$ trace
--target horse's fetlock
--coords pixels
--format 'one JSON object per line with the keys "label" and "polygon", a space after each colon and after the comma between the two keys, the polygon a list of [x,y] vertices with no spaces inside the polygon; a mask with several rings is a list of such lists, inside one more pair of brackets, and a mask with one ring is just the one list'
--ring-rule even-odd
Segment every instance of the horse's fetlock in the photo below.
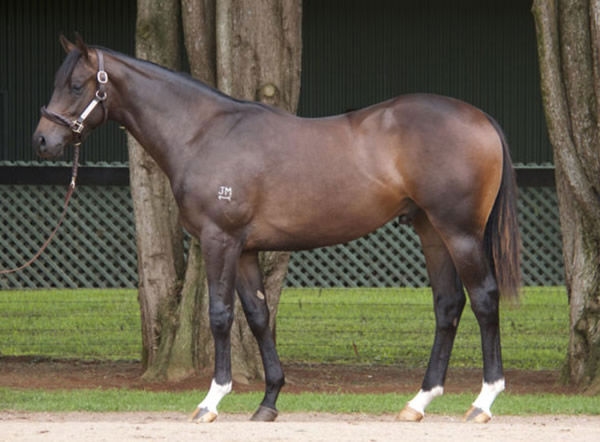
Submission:
{"label": "horse's fetlock", "polygon": [[275,379],[276,380],[271,381],[271,386],[272,384],[275,388],[280,389],[285,385],[285,378],[283,374],[282,375]]}

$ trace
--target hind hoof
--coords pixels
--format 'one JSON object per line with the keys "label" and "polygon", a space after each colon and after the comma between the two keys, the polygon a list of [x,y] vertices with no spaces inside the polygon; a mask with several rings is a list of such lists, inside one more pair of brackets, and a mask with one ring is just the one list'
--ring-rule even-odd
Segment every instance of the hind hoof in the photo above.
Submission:
{"label": "hind hoof", "polygon": [[210,423],[216,420],[217,414],[210,411],[206,408],[197,408],[192,415],[189,420],[194,423]]}
{"label": "hind hoof", "polygon": [[267,407],[261,405],[256,411],[250,419],[251,421],[266,422],[270,422],[275,421],[278,415],[277,410]]}
{"label": "hind hoof", "polygon": [[398,419],[402,421],[409,422],[419,422],[423,419],[424,415],[417,411],[412,408],[407,404],[401,411],[398,415]]}
{"label": "hind hoof", "polygon": [[463,421],[466,422],[483,423],[487,423],[491,420],[491,416],[483,410],[475,406],[471,406],[464,416]]}

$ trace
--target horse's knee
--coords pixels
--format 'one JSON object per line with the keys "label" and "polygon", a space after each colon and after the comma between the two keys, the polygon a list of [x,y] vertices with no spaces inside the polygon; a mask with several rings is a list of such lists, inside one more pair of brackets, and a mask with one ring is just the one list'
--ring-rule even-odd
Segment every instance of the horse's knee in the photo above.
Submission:
{"label": "horse's knee", "polygon": [[219,335],[225,334],[229,333],[232,323],[233,319],[233,313],[231,308],[222,303],[217,303],[217,305],[211,305],[209,312],[210,324],[212,332]]}

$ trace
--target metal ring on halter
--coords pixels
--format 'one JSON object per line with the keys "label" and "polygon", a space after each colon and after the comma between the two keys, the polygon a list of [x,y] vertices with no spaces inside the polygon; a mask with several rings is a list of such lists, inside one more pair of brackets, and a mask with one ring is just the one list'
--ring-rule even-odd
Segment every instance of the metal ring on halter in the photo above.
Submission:
{"label": "metal ring on halter", "polygon": [[108,81],[108,74],[103,70],[99,70],[97,73],[97,79],[98,83],[102,84],[106,84]]}

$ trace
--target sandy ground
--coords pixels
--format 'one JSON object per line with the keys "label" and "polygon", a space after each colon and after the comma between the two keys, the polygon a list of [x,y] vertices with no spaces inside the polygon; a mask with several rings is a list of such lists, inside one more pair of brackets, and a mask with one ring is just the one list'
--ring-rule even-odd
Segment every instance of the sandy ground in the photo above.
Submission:
{"label": "sandy ground", "polygon": [[275,423],[260,423],[248,422],[249,415],[221,414],[217,422],[210,424],[188,424],[186,415],[175,413],[39,413],[5,412],[0,414],[0,441],[68,441],[72,442],[164,440],[175,441],[329,441],[388,441],[399,440],[421,441],[525,441],[529,442],[570,441],[600,441],[600,417],[578,416],[495,417],[490,424],[465,424],[455,417],[427,416],[420,424],[395,422],[394,416],[381,416],[314,414],[295,413],[280,416]]}
{"label": "sandy ground", "polygon": [[[46,413],[0,412],[0,442],[25,441],[77,442],[116,441],[286,441],[445,441],[515,441],[538,442],[561,441],[600,441],[600,416],[546,416],[524,417],[497,416],[486,425],[466,424],[456,417],[429,415],[419,424],[398,423],[393,416],[282,413],[275,423],[249,423],[249,415],[222,414],[214,424],[192,424],[187,422],[187,415],[176,413]],[[15,388],[67,389],[96,388],[123,388],[156,391],[182,391],[206,388],[210,383],[212,372],[203,373],[179,383],[149,383],[140,381],[141,369],[139,363],[64,361],[0,357],[0,386]],[[407,370],[391,367],[359,367],[322,365],[290,365],[285,367],[287,382],[284,394],[305,391],[320,392],[377,393],[385,392],[414,393],[420,384],[424,370]],[[508,391],[518,394],[575,394],[575,389],[559,384],[559,372],[543,372],[507,371]],[[480,370],[454,369],[448,373],[447,392],[470,392],[475,395],[479,388]],[[265,388],[261,381],[247,385],[235,384],[236,392],[261,391]]]}

